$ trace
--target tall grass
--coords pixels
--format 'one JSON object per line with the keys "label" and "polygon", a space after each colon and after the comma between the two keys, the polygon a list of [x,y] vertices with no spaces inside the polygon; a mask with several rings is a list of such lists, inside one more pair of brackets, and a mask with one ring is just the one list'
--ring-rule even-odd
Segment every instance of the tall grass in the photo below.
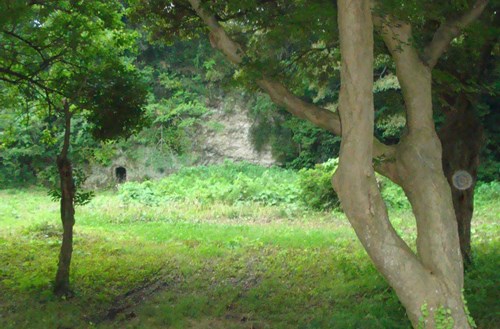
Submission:
{"label": "tall grass", "polygon": [[[281,205],[286,204],[308,209],[325,210],[336,208],[340,205],[331,183],[331,178],[337,167],[337,160],[333,159],[312,169],[307,169],[296,171],[275,167],[267,168],[247,163],[235,163],[227,161],[220,165],[192,167],[182,169],[178,172],[159,181],[131,182],[124,184],[119,187],[120,194],[124,202],[137,202],[149,205],[156,205],[164,202],[179,201],[194,201],[205,204],[220,202],[232,205],[244,202],[255,202],[266,205]],[[408,209],[409,205],[401,188],[384,178],[378,177],[382,190],[382,194],[389,207],[396,209]]]}

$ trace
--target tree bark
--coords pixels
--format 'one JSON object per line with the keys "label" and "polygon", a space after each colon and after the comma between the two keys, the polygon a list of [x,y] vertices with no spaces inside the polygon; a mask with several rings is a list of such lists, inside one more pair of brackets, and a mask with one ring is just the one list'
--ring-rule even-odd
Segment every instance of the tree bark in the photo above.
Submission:
{"label": "tree bark", "polygon": [[418,322],[420,306],[424,304],[424,293],[430,275],[420,264],[417,258],[404,241],[398,236],[389,220],[386,208],[376,182],[371,157],[372,147],[371,140],[374,128],[373,81],[373,43],[371,13],[368,1],[344,1],[338,1],[341,57],[342,57],[341,84],[339,107],[343,133],[341,145],[339,166],[333,178],[333,184],[338,194],[345,212],[358,237],[377,268],[396,291],[414,323]]}
{"label": "tree bark", "polygon": [[[439,324],[437,313],[442,308],[449,309],[454,328],[470,328],[461,292],[463,287],[463,268],[459,245],[458,232],[450,189],[442,168],[442,148],[434,126],[432,114],[432,84],[431,69],[421,60],[411,42],[412,36],[410,25],[387,17],[376,19],[383,38],[396,64],[396,72],[402,89],[407,115],[407,129],[397,147],[396,164],[402,186],[412,206],[417,226],[417,251],[420,264],[427,274],[421,278],[425,284],[420,305],[411,301],[407,306],[404,300],[413,296],[400,296],[415,327],[422,316],[422,308],[424,304],[430,314],[423,323],[426,328],[436,328]],[[400,280],[407,280],[403,276]]]}
{"label": "tree bark", "polygon": [[[333,183],[353,228],[377,268],[393,288],[403,304],[414,327],[435,328],[442,324],[440,320],[453,321],[453,328],[470,328],[462,298],[463,270],[457,229],[450,188],[443,173],[441,147],[432,119],[431,67],[421,61],[415,49],[411,45],[411,27],[403,22],[389,22],[376,17],[386,42],[396,63],[398,78],[402,87],[407,113],[407,131],[397,146],[389,147],[373,141],[374,119],[373,96],[373,27],[370,0],[338,0],[338,10],[342,63],[341,77],[342,81],[339,107],[342,139],[339,167],[333,179]],[[395,231],[390,221],[375,179],[374,166],[393,181],[402,186],[412,205],[417,223],[417,255],[413,252]],[[295,115],[336,133],[339,131],[336,115],[305,104],[292,94],[280,83],[264,76],[256,82],[277,103]],[[242,47],[229,37],[214,16],[201,7],[200,0],[189,0],[193,8],[209,28],[211,45],[222,51],[231,62],[240,65],[243,55]],[[373,158],[378,153],[383,160],[383,167],[373,163]],[[432,53],[433,58],[445,49],[441,47]],[[440,39],[450,38],[446,32]],[[446,312],[443,320],[440,311]]]}
{"label": "tree bark", "polygon": [[451,41],[462,33],[463,29],[476,20],[483,12],[490,0],[476,0],[474,4],[464,13],[458,17],[450,18],[443,22],[435,33],[432,40],[425,48],[422,57],[422,61],[431,69],[436,65],[441,55],[447,50],[450,45]]}
{"label": "tree bark", "polygon": [[[443,170],[450,185],[455,213],[457,221],[461,252],[463,260],[465,266],[470,265],[472,261],[471,248],[471,222],[473,214],[474,200],[474,190],[477,178],[477,172],[479,164],[479,158],[483,140],[483,129],[481,123],[475,115],[470,102],[466,99],[465,95],[461,95],[453,108],[445,113],[446,117],[444,125],[440,128],[439,135],[443,149]],[[457,188],[453,181],[453,175],[460,170],[464,170],[471,175],[472,181],[470,186],[464,189]]]}
{"label": "tree bark", "polygon": [[54,287],[54,293],[58,296],[64,296],[69,297],[72,293],[70,287],[70,269],[73,247],[73,227],[75,222],[74,213],[75,215],[74,205],[75,187],[73,182],[72,167],[71,161],[68,158],[68,152],[70,144],[71,122],[71,113],[69,108],[69,104],[65,99],[64,103],[65,127],[64,140],[62,150],[57,159],[57,165],[60,178],[61,197],[60,208],[61,218],[63,229],[63,235]]}

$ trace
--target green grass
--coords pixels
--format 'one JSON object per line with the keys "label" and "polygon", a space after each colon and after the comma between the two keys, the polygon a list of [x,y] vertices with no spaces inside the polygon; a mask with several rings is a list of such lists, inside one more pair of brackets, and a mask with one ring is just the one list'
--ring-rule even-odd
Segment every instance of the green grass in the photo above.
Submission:
{"label": "green grass", "polygon": [[[0,190],[0,328],[253,328],[400,328],[410,328],[404,310],[393,293],[371,264],[342,213],[315,212],[288,202],[272,206],[261,202],[209,203],[196,200],[173,200],[152,205],[126,202],[115,192],[99,193],[89,205],[77,208],[77,218],[72,275],[75,297],[68,300],[58,300],[51,294],[51,284],[56,266],[60,231],[58,204],[51,201],[43,190]],[[499,269],[498,199],[488,189],[476,209],[473,232],[475,265],[466,275],[466,296],[470,310],[480,328],[494,328],[500,320],[498,295]],[[119,314],[114,320],[103,321],[106,313],[122,297],[136,288],[159,282],[163,285],[158,289],[144,294],[139,303]],[[392,211],[393,223],[406,240],[413,244],[415,234],[412,216],[407,210]]]}

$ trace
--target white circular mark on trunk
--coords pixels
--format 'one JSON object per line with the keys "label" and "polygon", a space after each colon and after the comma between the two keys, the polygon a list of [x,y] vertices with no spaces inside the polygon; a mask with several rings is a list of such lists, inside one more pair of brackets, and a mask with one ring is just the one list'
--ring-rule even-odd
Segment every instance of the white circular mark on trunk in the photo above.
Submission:
{"label": "white circular mark on trunk", "polygon": [[453,175],[452,180],[454,187],[460,190],[465,190],[471,187],[473,182],[473,178],[472,177],[467,171],[463,170],[457,170]]}

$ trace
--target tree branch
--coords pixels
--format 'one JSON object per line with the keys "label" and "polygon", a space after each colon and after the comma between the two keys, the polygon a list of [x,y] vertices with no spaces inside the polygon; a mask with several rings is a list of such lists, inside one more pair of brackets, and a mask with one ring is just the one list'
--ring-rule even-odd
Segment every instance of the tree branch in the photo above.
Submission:
{"label": "tree branch", "polygon": [[271,98],[274,103],[285,108],[293,115],[311,122],[317,126],[333,133],[337,135],[341,135],[341,125],[339,116],[335,113],[310,103],[304,101],[297,97],[284,86],[280,83],[269,79],[261,79],[256,82]]}
{"label": "tree branch", "polygon": [[[257,84],[270,95],[271,99],[278,105],[285,107],[290,113],[304,119],[308,120],[329,131],[341,136],[340,120],[337,114],[304,101],[294,95],[284,86],[280,83],[268,78],[262,78],[257,81]],[[210,39],[212,46],[222,51],[231,62],[237,65],[242,63],[244,54],[241,46],[235,42],[230,38],[214,16],[208,13],[200,7],[200,0],[189,0],[196,12],[203,20],[210,29]]]}
{"label": "tree branch", "polygon": [[[43,90],[49,91],[57,94],[62,95],[59,91],[53,89],[36,80],[32,77],[24,75],[18,72],[14,71],[10,69],[0,67],[0,80],[10,83],[14,84],[18,84],[23,82],[30,83],[42,89]],[[1,75],[1,73],[5,74],[5,75],[17,78],[18,79],[11,79],[7,77]]]}
{"label": "tree branch", "polygon": [[449,46],[451,41],[458,36],[463,29],[469,25],[481,15],[490,0],[477,0],[470,10],[457,18],[449,19],[442,24],[435,33],[431,42],[426,47],[422,57],[423,61],[428,67],[433,68],[442,54],[446,51]]}
{"label": "tree branch", "polygon": [[[304,101],[288,90],[283,84],[267,77],[263,77],[255,82],[270,96],[274,103],[285,108],[290,114],[309,121],[319,127],[338,135],[342,134],[340,119],[338,114],[310,103]],[[210,30],[210,41],[213,47],[218,49],[234,64],[239,65],[243,63],[244,52],[241,46],[229,37],[214,15],[202,8],[200,4],[200,0],[188,0],[193,8]],[[393,163],[389,160],[392,160],[395,153],[395,147],[383,144],[375,138],[373,144],[374,148],[373,157],[378,159],[375,164],[376,170],[385,176],[397,183],[399,181]]]}
{"label": "tree branch", "polygon": [[3,30],[2,32],[5,34],[17,39],[28,45],[31,48],[37,52],[43,61],[45,61],[45,56],[42,52],[39,46],[36,45],[30,41],[13,32],[14,31]]}
{"label": "tree branch", "polygon": [[379,31],[396,65],[396,75],[400,83],[405,105],[408,133],[412,133],[420,130],[434,127],[434,123],[432,115],[432,100],[426,96],[431,95],[431,70],[421,59],[416,48],[413,46],[412,39],[413,41],[412,27],[409,23],[401,21],[393,17],[387,15],[382,17],[374,15],[373,20]]}

